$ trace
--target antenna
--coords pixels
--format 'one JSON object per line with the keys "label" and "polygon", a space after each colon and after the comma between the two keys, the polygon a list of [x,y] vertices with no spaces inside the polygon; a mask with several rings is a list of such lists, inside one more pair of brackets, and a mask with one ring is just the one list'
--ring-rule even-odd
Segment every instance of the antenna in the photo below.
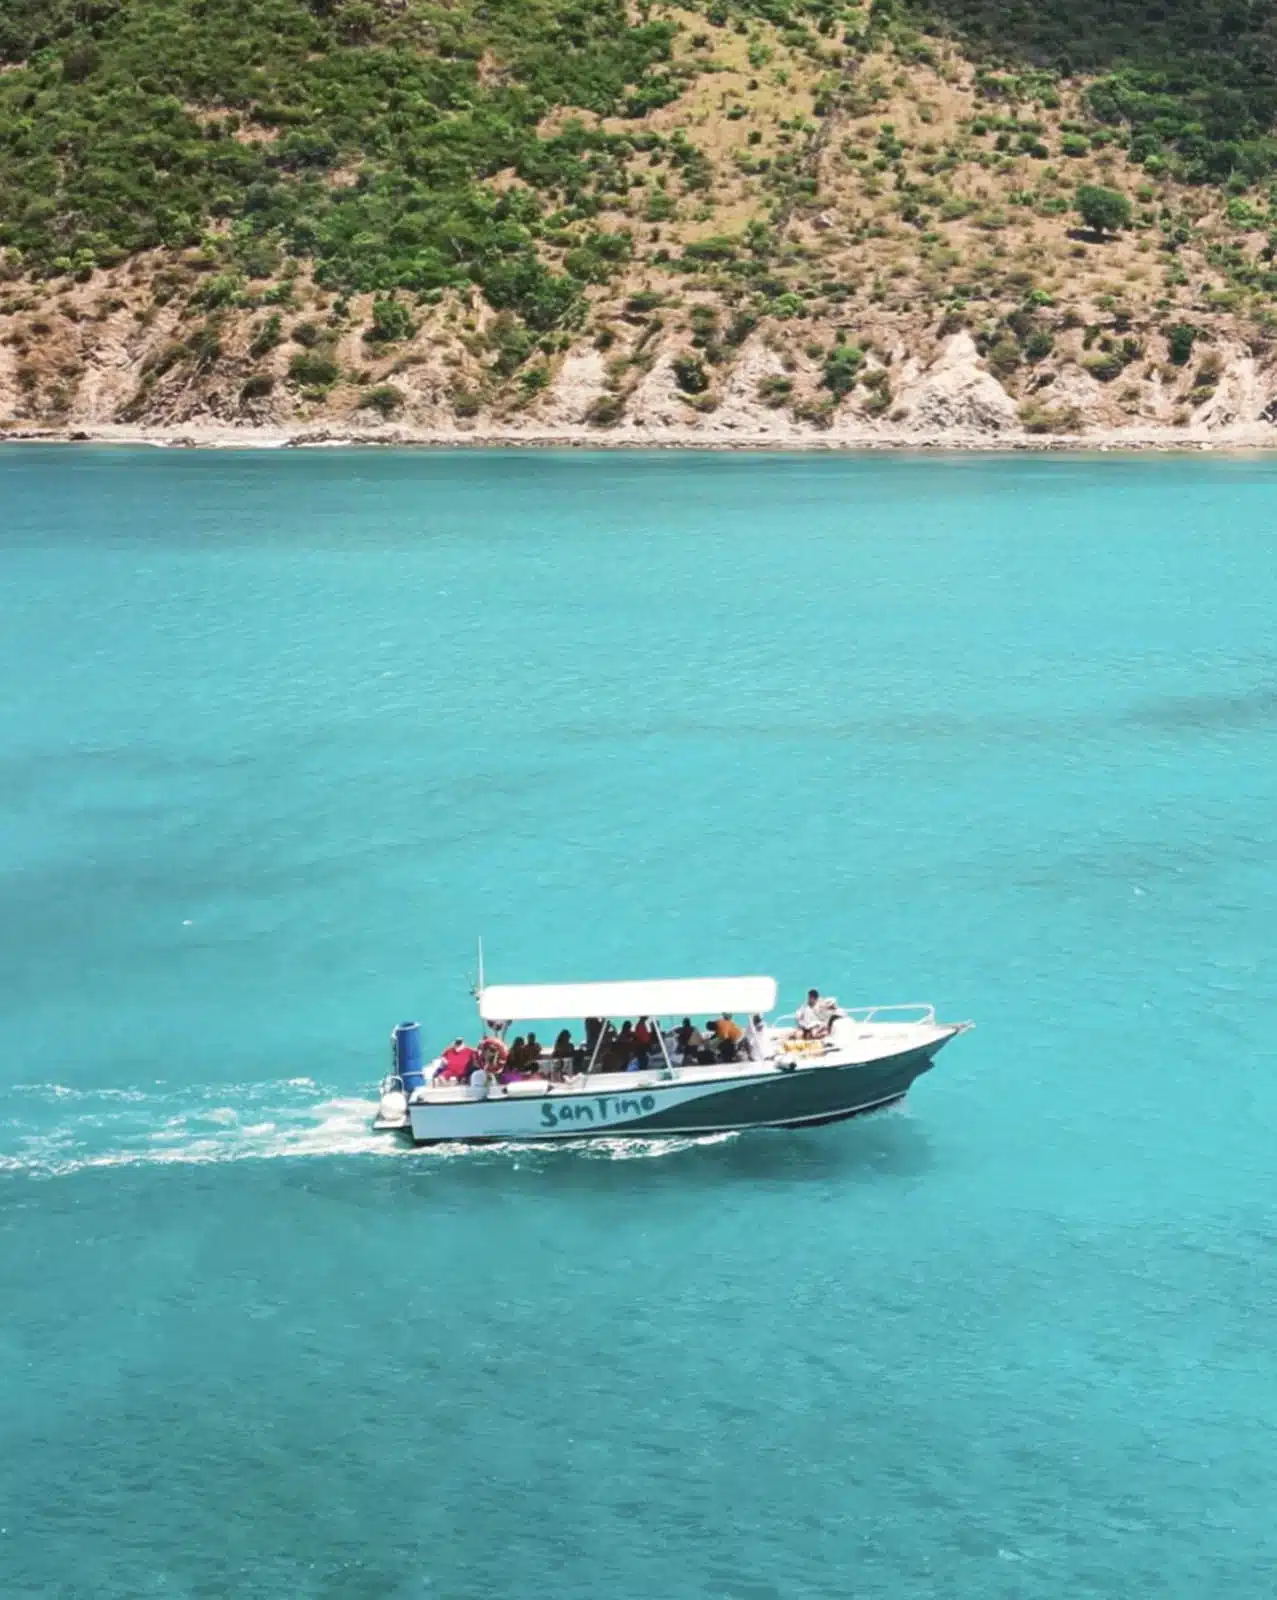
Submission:
{"label": "antenna", "polygon": [[478,937],[478,966],[477,993],[481,993],[484,986],[484,970],[483,947],[482,937]]}

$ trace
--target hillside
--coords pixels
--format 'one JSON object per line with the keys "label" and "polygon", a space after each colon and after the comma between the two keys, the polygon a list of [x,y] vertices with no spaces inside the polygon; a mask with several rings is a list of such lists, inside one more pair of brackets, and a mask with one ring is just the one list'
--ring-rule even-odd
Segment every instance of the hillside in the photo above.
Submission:
{"label": "hillside", "polygon": [[1267,0],[1050,0],[872,0],[708,0],[699,9],[598,0],[310,0],[9,0],[0,21],[0,425],[13,435],[134,430],[201,437],[245,427],[264,434],[784,441],[1268,440],[1277,411],[1277,24]]}

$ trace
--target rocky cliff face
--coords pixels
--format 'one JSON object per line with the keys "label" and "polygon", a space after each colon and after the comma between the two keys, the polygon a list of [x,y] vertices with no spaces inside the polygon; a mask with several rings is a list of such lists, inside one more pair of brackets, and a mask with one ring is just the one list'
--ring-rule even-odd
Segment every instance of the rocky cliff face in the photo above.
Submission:
{"label": "rocky cliff face", "polygon": [[[612,142],[587,216],[565,211],[524,245],[549,272],[583,274],[571,313],[538,322],[492,308],[477,287],[356,295],[319,284],[311,260],[278,249],[247,259],[233,221],[211,217],[199,246],[144,252],[105,268],[71,261],[37,276],[0,248],[0,434],[409,439],[814,446],[1277,442],[1277,320],[1267,302],[1277,200],[1181,181],[1095,120],[1086,79],[992,76],[941,40],[907,50],[886,40],[859,54],[754,18],[731,27],[669,9],[684,93],[638,119],[558,111],[545,120],[547,139],[573,127]],[[1099,234],[1081,225],[1073,205],[1078,184],[1103,185],[1129,202],[1128,224]],[[492,196],[517,197],[522,179],[509,170],[484,181]],[[233,138],[270,146],[279,130],[239,125]],[[324,178],[330,189],[357,184],[361,174],[337,165]]]}
{"label": "rocky cliff face", "polygon": [[[406,339],[378,348],[359,331],[367,308],[351,303],[344,328],[325,331],[319,353],[341,374],[333,383],[309,384],[295,376],[318,347],[287,338],[262,351],[262,315],[231,312],[191,332],[176,307],[141,316],[130,286],[106,277],[67,289],[54,303],[0,317],[0,438],[136,435],[193,440],[258,436],[264,441],[323,439],[549,442],[793,447],[1077,445],[1277,445],[1277,351],[1246,343],[1228,325],[1205,332],[1203,356],[1176,366],[1164,336],[1152,328],[1139,331],[1140,354],[1105,382],[1097,377],[1085,327],[1059,334],[1049,362],[1010,378],[966,327],[947,332],[915,317],[863,319],[853,359],[855,383],[841,396],[828,387],[831,355],[846,347],[833,326],[764,321],[710,361],[692,340],[715,304],[709,295],[679,295],[647,314],[609,324],[607,337],[577,337],[537,361],[534,384],[490,385],[487,363],[495,315],[474,303],[441,307]],[[294,320],[310,342],[317,312]]]}

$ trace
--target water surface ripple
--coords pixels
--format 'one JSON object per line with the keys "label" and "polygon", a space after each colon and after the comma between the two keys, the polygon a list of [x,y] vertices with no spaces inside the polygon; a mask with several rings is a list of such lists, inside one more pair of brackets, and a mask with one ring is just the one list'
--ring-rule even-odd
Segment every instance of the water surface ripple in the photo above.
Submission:
{"label": "water surface ripple", "polygon": [[[1272,1595],[1277,1501],[1272,930],[1277,919],[1277,468],[1262,459],[864,459],[596,454],[225,454],[6,449],[0,464],[0,1348],[0,1591],[13,1595],[797,1600]],[[788,999],[814,981],[855,1002],[925,999],[978,1023],[897,1113],[819,1132],[586,1148],[404,1151],[367,1130],[390,1023],[418,1013],[434,1040],[468,1025],[474,935],[484,933],[491,975],[511,981],[774,970]]]}

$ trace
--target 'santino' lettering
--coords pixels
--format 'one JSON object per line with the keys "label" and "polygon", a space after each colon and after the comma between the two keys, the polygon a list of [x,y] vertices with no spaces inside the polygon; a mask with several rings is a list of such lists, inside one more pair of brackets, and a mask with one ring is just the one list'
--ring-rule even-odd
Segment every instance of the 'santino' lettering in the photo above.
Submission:
{"label": "'santino' lettering", "polygon": [[556,1102],[548,1098],[540,1102],[542,1125],[548,1128],[582,1124],[604,1124],[623,1121],[653,1111],[656,1106],[655,1097],[649,1093],[641,1096],[599,1096],[591,1099],[567,1100]]}

